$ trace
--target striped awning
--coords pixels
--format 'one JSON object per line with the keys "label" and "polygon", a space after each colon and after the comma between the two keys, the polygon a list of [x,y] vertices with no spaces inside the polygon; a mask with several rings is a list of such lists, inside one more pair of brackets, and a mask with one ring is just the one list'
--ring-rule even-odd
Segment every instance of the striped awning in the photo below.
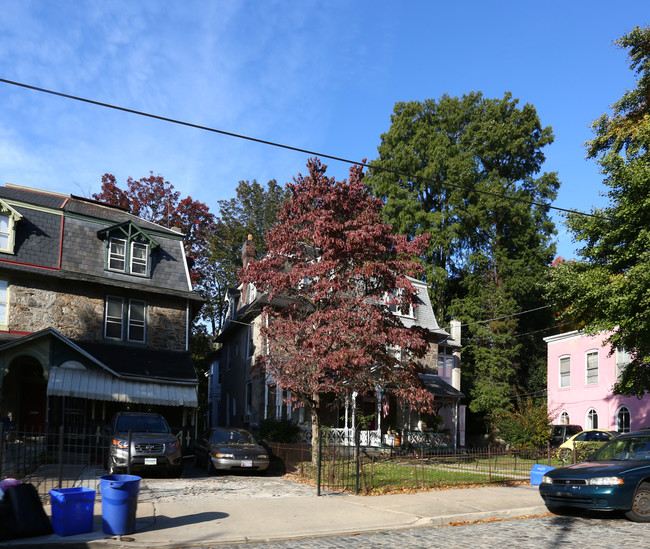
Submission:
{"label": "striped awning", "polygon": [[179,384],[171,382],[150,382],[120,378],[108,373],[83,369],[54,367],[50,369],[47,391],[47,396],[64,396],[116,402],[151,404],[174,406],[198,407],[197,386],[192,384]]}

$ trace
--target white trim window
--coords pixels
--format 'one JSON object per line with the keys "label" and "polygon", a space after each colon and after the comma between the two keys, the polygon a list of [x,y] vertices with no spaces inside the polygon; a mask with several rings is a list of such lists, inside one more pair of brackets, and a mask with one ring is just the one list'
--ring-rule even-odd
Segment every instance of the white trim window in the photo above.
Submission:
{"label": "white trim window", "polygon": [[437,360],[438,376],[446,378],[451,378],[452,376],[454,360],[452,348],[447,346],[439,345],[438,348],[438,355]]}
{"label": "white trim window", "polygon": [[585,381],[586,385],[594,385],[598,384],[599,377],[598,350],[593,350],[587,352],[585,356],[585,363],[586,367],[585,376]]}
{"label": "white trim window", "polygon": [[627,433],[631,431],[631,415],[629,409],[625,406],[620,406],[617,412],[616,419],[617,431],[621,433]]}
{"label": "white trim window", "polygon": [[148,274],[149,270],[148,266],[149,256],[149,245],[145,243],[135,242],[131,242],[130,270],[131,274],[145,276]]}
{"label": "white trim window", "polygon": [[620,380],[623,373],[631,361],[631,357],[629,351],[624,348],[617,348],[615,353],[616,361],[616,378],[618,382]]}
{"label": "white trim window", "polygon": [[590,408],[586,415],[586,430],[593,429],[598,429],[598,414],[594,408]]}
{"label": "white trim window", "polygon": [[113,238],[109,238],[108,265],[109,270],[124,272],[126,267],[126,245],[127,241],[125,239]]}
{"label": "white trim window", "polygon": [[0,280],[0,326],[6,328],[8,321],[8,305],[9,301],[8,296],[8,282],[5,280]]}
{"label": "white trim window", "polygon": [[392,292],[386,292],[384,296],[384,300],[387,305],[391,313],[396,314],[394,315],[410,318],[415,318],[413,304],[411,303],[408,304],[408,309],[399,307],[399,303],[396,301],[403,297],[406,291],[402,288],[400,288]]}
{"label": "white trim window", "polygon": [[570,360],[570,356],[565,356],[559,358],[559,388],[566,388],[570,387],[570,379],[571,369]]}
{"label": "white trim window", "polygon": [[563,410],[560,415],[559,420],[560,425],[569,425],[570,423],[570,417],[567,411]]}
{"label": "white trim window", "polygon": [[104,335],[106,339],[121,340],[125,340],[137,343],[144,343],[146,339],[146,302],[141,300],[129,299],[128,301],[123,298],[114,296],[106,296],[105,312]]}
{"label": "white trim window", "polygon": [[12,224],[9,215],[4,214],[0,214],[0,250],[5,251],[9,251],[12,233]]}
{"label": "white trim window", "polygon": [[129,341],[145,343],[146,335],[146,301],[129,299],[128,322],[128,333],[127,338]]}

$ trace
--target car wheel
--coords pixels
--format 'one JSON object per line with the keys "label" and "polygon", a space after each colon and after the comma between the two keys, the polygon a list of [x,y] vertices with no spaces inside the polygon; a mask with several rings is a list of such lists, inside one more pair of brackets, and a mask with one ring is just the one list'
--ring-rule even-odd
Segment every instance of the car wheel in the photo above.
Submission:
{"label": "car wheel", "polygon": [[108,475],[112,475],[119,474],[119,470],[118,469],[115,465],[112,459],[109,458],[109,460],[107,470]]}
{"label": "car wheel", "polygon": [[209,476],[215,474],[216,472],[214,465],[210,456],[206,456],[206,469],[207,473]]}
{"label": "car wheel", "polygon": [[628,519],[637,522],[650,522],[650,483],[641,483],[636,492],[633,501],[632,508],[628,511],[625,514]]}

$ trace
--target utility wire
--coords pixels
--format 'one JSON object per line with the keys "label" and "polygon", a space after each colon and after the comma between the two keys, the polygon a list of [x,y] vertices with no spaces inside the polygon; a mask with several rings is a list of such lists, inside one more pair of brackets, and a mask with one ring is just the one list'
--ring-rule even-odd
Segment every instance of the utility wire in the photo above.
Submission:
{"label": "utility wire", "polygon": [[461,327],[465,327],[478,324],[487,323],[491,322],[505,319],[524,314],[541,310],[546,309],[551,307],[551,305],[543,306],[528,310],[522,311],[508,315],[503,316],[490,319],[461,324]]}
{"label": "utility wire", "polygon": [[[430,178],[425,178],[378,166],[370,166],[362,162],[308,150],[301,148],[218,129],[202,125],[119,106],[31,85],[6,79],[0,77],[0,82],[48,94],[107,108],[176,124],[262,144],[324,158],[340,162],[364,167],[389,173],[410,180],[419,180],[433,182]],[[609,219],[603,216],[558,207],[548,204],[500,194],[484,190],[470,189],[466,187],[446,182],[444,186],[468,192],[474,192],[526,204],[554,210],[565,213],[574,214],[603,219]]]}

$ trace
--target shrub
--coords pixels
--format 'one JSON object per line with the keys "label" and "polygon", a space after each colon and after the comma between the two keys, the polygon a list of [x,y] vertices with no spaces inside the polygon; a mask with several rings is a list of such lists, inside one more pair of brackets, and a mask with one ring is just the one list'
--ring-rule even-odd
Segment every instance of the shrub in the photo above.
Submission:
{"label": "shrub", "polygon": [[287,443],[292,443],[298,441],[300,431],[300,427],[294,421],[285,419],[281,420],[268,418],[262,421],[260,425],[259,435],[262,440],[270,442]]}

